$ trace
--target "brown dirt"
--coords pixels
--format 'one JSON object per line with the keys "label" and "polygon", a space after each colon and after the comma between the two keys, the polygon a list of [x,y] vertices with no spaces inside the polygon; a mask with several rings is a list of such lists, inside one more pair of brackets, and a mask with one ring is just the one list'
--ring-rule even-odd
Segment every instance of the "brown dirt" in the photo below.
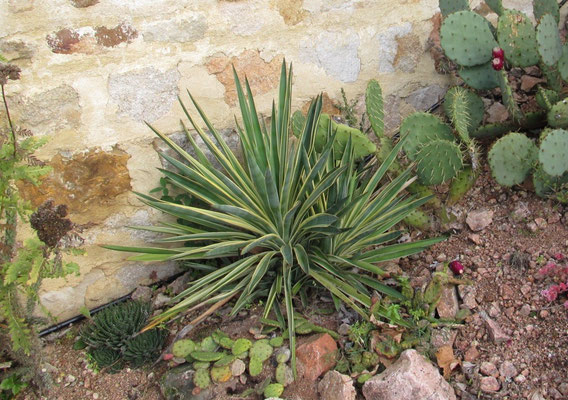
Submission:
{"label": "brown dirt", "polygon": [[[459,258],[465,267],[464,279],[472,279],[476,305],[463,327],[458,329],[453,351],[462,362],[462,368],[455,369],[450,380],[459,399],[526,399],[538,393],[546,399],[568,399],[568,394],[561,393],[568,385],[568,311],[562,306],[565,296],[549,304],[540,293],[552,283],[549,279],[539,279],[538,270],[558,253],[568,254],[567,208],[554,202],[541,199],[528,191],[498,187],[486,172],[478,179],[478,185],[456,206],[449,210],[460,216],[446,227],[454,232],[450,238],[420,255],[400,260],[399,265],[412,279],[413,284],[420,285],[429,279],[432,272],[444,262]],[[54,367],[53,376],[56,384],[45,399],[157,400],[162,399],[158,386],[159,378],[168,367],[162,362],[153,369],[139,370],[125,370],[116,374],[96,373],[89,369],[83,352],[71,349],[77,330],[76,326],[67,333],[45,345],[46,360]],[[232,319],[227,318],[227,310],[222,310],[188,335],[193,338],[203,337],[219,326],[232,337],[251,336],[250,329],[259,325],[260,309],[252,309]],[[498,370],[505,361],[511,362],[517,372],[510,379],[499,375],[500,391],[487,393],[480,390],[480,381],[483,376],[479,369],[482,362],[492,362]],[[464,221],[470,211],[486,209],[494,212],[492,223],[480,232],[472,232]],[[314,383],[299,382],[286,389],[284,398],[309,400],[318,398]],[[483,310],[511,337],[508,341],[496,345],[490,338],[486,323],[479,314]],[[321,316],[314,311],[325,305],[311,305],[305,314],[329,328],[337,329],[337,315]],[[510,263],[512,254],[524,256],[526,263]],[[236,392],[260,381],[256,380],[238,386]],[[173,327],[171,340],[181,325]],[[229,395],[220,398],[230,399],[236,397]],[[28,393],[24,398],[35,398]],[[460,308],[465,307],[460,299]]]}

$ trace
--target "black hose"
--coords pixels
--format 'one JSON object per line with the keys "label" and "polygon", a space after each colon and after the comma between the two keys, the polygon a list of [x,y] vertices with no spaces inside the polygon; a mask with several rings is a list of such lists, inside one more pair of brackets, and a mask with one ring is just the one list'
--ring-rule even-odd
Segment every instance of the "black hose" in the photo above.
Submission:
{"label": "black hose", "polygon": [[[82,320],[86,318],[84,315],[78,315],[62,322],[47,328],[39,332],[39,337],[42,337],[71,325],[71,324]],[[134,290],[129,293],[121,297],[110,302],[89,310],[89,313],[92,315],[106,308],[111,306],[122,302],[129,299],[134,291]],[[153,285],[161,286],[165,284],[173,281],[180,276],[188,271],[183,271],[154,283]]]}

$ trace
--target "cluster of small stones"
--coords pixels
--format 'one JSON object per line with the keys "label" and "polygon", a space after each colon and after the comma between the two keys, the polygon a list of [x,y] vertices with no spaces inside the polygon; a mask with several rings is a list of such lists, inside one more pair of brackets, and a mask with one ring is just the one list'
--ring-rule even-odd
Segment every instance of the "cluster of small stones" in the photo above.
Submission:
{"label": "cluster of small stones", "polygon": [[325,91],[336,102],[343,86],[351,99],[363,93],[367,81],[372,78],[380,80],[387,96],[386,125],[392,134],[396,129],[401,115],[428,108],[440,98],[447,82],[435,72],[429,53],[425,52],[434,14],[438,11],[436,2],[388,2],[301,0],[247,0],[181,3],[171,0],[163,1],[158,11],[151,0],[62,0],[56,4],[31,0],[7,0],[0,3],[0,15],[4,16],[0,32],[0,54],[23,69],[21,81],[9,87],[7,93],[16,122],[39,136],[48,136],[50,140],[38,156],[54,169],[40,188],[22,187],[24,195],[38,203],[48,198],[69,207],[70,218],[84,225],[83,237],[87,255],[75,259],[81,266],[81,275],[64,282],[47,282],[42,291],[42,301],[57,318],[74,316],[82,306],[94,307],[175,271],[175,264],[162,265],[126,263],[124,254],[111,252],[97,247],[101,243],[142,244],[151,236],[130,231],[124,226],[149,224],[161,216],[144,208],[131,191],[146,193],[158,184],[160,161],[152,145],[154,136],[144,123],[148,122],[165,133],[180,132],[179,118],[183,115],[176,99],[190,89],[219,130],[237,147],[233,117],[237,112],[231,65],[249,79],[260,113],[267,115],[276,92],[281,62],[284,58],[295,66],[294,107],[300,110],[313,96]]}

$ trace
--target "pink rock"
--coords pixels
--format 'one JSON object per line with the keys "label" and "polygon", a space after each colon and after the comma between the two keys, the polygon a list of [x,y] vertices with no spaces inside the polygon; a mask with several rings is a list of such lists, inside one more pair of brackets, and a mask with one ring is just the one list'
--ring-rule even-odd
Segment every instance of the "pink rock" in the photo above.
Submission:
{"label": "pink rock", "polygon": [[491,319],[485,312],[481,312],[480,315],[485,320],[490,338],[497,344],[507,342],[510,338],[502,329],[497,322]]}
{"label": "pink rock", "polygon": [[488,362],[482,362],[481,366],[480,367],[480,372],[484,375],[489,376],[498,377],[499,373],[496,366],[492,363]]}
{"label": "pink rock", "polygon": [[484,229],[492,223],[494,212],[489,210],[476,210],[472,211],[467,215],[466,222],[470,229],[475,232],[480,231]]}
{"label": "pink rock", "polygon": [[308,340],[301,345],[297,347],[296,351],[298,375],[310,381],[314,381],[320,376],[334,367],[336,363],[337,351],[338,350],[336,342],[328,333],[310,336]]}
{"label": "pink rock", "polygon": [[367,381],[363,386],[363,394],[366,400],[414,400],[418,399],[439,400],[455,400],[456,398],[454,391],[451,386],[447,383],[436,368],[415,350],[406,350],[401,355],[399,359],[380,374],[375,376]]}
{"label": "pink rock", "polygon": [[436,308],[440,318],[451,319],[455,318],[456,314],[459,310],[459,307],[456,289],[455,286],[446,286],[443,290],[440,300]]}
{"label": "pink rock", "polygon": [[485,377],[481,378],[480,383],[480,389],[484,392],[485,392],[489,393],[498,391],[500,389],[500,385],[496,378],[492,376],[487,376],[489,377]]}
{"label": "pink rock", "polygon": [[318,391],[320,394],[320,400],[356,400],[356,392],[352,378],[336,371],[328,371],[318,385]]}

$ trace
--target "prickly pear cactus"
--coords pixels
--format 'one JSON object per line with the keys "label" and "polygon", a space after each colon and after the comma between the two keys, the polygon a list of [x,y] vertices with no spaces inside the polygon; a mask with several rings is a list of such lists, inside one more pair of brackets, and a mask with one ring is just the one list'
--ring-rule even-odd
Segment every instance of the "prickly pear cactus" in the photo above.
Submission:
{"label": "prickly pear cactus", "polygon": [[521,184],[527,177],[537,157],[537,148],[531,140],[521,133],[512,132],[495,142],[488,154],[488,159],[491,170],[494,177],[498,183],[504,186],[512,186],[516,184]]}
{"label": "prickly pear cactus", "polygon": [[485,0],[486,4],[498,15],[502,15],[504,11],[504,8],[502,4],[502,0]]}
{"label": "prickly pear cactus", "polygon": [[538,156],[544,172],[549,175],[555,177],[561,176],[568,171],[568,131],[561,129],[557,129],[548,133],[541,142]]}
{"label": "prickly pear cactus", "polygon": [[224,355],[223,353],[217,352],[216,352],[195,351],[190,353],[191,357],[199,361],[210,362],[220,360]]}
{"label": "prickly pear cactus", "polygon": [[540,21],[543,16],[547,14],[552,15],[555,19],[557,25],[560,19],[559,4],[556,0],[533,0],[533,12],[536,20]]}
{"label": "prickly pear cactus", "polygon": [[207,362],[197,361],[193,363],[193,367],[195,370],[202,369],[208,369],[211,363],[209,362]]}
{"label": "prickly pear cactus", "polygon": [[282,346],[284,340],[282,336],[278,336],[273,338],[272,337],[269,341],[269,344],[273,347],[278,347]]}
{"label": "prickly pear cactus", "polygon": [[263,367],[263,363],[261,360],[254,358],[250,358],[249,363],[249,373],[252,377],[260,375],[262,372]]}
{"label": "prickly pear cactus", "polygon": [[286,386],[293,381],[293,374],[291,368],[284,363],[279,363],[276,369],[275,373],[275,377],[276,381],[284,386]]}
{"label": "prickly pear cactus", "polygon": [[236,356],[232,355],[225,355],[214,363],[214,366],[219,367],[225,366],[231,364],[236,358]]}
{"label": "prickly pear cactus", "polygon": [[568,81],[568,43],[565,43],[562,50],[562,55],[559,60],[557,65],[558,71],[560,75],[564,81]]}
{"label": "prickly pear cactus", "polygon": [[215,382],[220,382],[220,383],[228,381],[232,376],[231,369],[229,365],[224,365],[226,366],[215,366],[211,368],[211,372],[210,372],[212,380]]}
{"label": "prickly pear cactus", "polygon": [[445,17],[453,13],[458,11],[469,10],[469,0],[440,0],[439,5],[442,15]]}
{"label": "prickly pear cactus", "polygon": [[444,110],[448,118],[453,124],[461,139],[464,143],[468,143],[470,140],[469,132],[476,130],[480,126],[484,116],[484,104],[480,97],[475,93],[462,87],[455,86],[448,90],[444,99]]}
{"label": "prickly pear cactus", "polygon": [[478,175],[471,167],[465,167],[460,171],[451,183],[448,194],[447,203],[448,205],[452,205],[457,203],[474,185]]}
{"label": "prickly pear cactus", "polygon": [[405,223],[412,227],[419,229],[423,231],[428,230],[431,226],[432,222],[430,218],[427,214],[420,210],[415,210],[407,216],[404,220]]}
{"label": "prickly pear cactus", "polygon": [[253,345],[250,350],[249,354],[251,359],[255,358],[263,362],[268,359],[272,355],[273,349],[270,345],[267,340],[257,340]]}
{"label": "prickly pear cactus", "polygon": [[513,66],[520,67],[526,67],[536,65],[539,61],[539,55],[537,49],[536,33],[533,25],[529,18],[522,12],[515,10],[505,10],[499,19],[497,31],[498,31],[498,38],[500,47],[504,50],[505,57]]}
{"label": "prickly pear cactus", "polygon": [[318,123],[315,141],[315,147],[316,151],[321,151],[326,144],[329,126],[330,122],[332,132],[336,132],[334,147],[335,158],[340,159],[350,137],[351,138],[355,159],[360,159],[377,151],[376,146],[367,136],[357,129],[341,124],[339,124],[332,120],[328,114],[321,114]]}
{"label": "prickly pear cactus", "polygon": [[554,177],[547,174],[543,171],[542,166],[539,166],[533,174],[533,182],[535,189],[535,193],[539,196],[544,198],[552,196],[556,194],[561,194],[556,196],[557,200],[565,203],[568,192],[568,172],[559,177]]}
{"label": "prickly pear cactus", "polygon": [[558,23],[552,15],[546,14],[541,18],[536,31],[536,37],[538,45],[538,51],[544,64],[551,67],[557,63],[562,55],[562,45],[558,29]]}
{"label": "prickly pear cactus", "polygon": [[400,131],[401,135],[409,135],[404,143],[403,148],[409,159],[415,160],[418,152],[424,144],[440,139],[452,141],[454,137],[449,126],[445,124],[437,117],[431,114],[425,113],[414,113],[406,118],[401,125]]}
{"label": "prickly pear cactus", "polygon": [[568,128],[568,100],[565,99],[558,102],[554,105],[552,107],[548,113],[547,117],[549,126],[555,128]]}
{"label": "prickly pear cactus", "polygon": [[452,179],[463,166],[463,160],[461,151],[458,145],[453,142],[446,140],[433,140],[422,147],[417,155],[417,174],[420,181],[426,185],[438,185]]}
{"label": "prickly pear cactus", "polygon": [[537,92],[535,98],[537,102],[540,107],[547,111],[551,110],[553,105],[559,101],[559,95],[556,91],[540,87]]}
{"label": "prickly pear cactus", "polygon": [[210,385],[211,381],[209,374],[209,371],[206,369],[197,369],[194,374],[193,379],[194,384],[198,387],[202,389],[205,389]]}
{"label": "prickly pear cactus", "polygon": [[497,44],[486,19],[474,12],[470,11],[460,11],[449,15],[442,23],[440,32],[441,44],[447,57],[462,66],[471,67],[489,62],[492,58],[492,50]]}
{"label": "prickly pear cactus", "polygon": [[267,386],[264,390],[264,394],[265,398],[269,398],[274,397],[278,398],[283,392],[284,391],[284,387],[282,384],[278,383],[268,384]]}
{"label": "prickly pear cactus", "polygon": [[478,90],[490,90],[499,86],[499,73],[492,68],[491,63],[487,63],[472,67],[462,67],[459,72],[460,77],[471,87]]}
{"label": "prickly pear cactus", "polygon": [[384,113],[382,91],[379,83],[375,80],[370,80],[367,86],[365,101],[367,114],[373,131],[379,140],[384,137]]}
{"label": "prickly pear cactus", "polygon": [[175,342],[172,347],[172,352],[175,357],[184,358],[188,356],[191,352],[195,351],[197,346],[195,342],[190,339],[183,339]]}
{"label": "prickly pear cactus", "polygon": [[243,353],[248,351],[251,347],[253,343],[249,340],[245,338],[239,338],[233,343],[232,352],[235,356],[237,356]]}

